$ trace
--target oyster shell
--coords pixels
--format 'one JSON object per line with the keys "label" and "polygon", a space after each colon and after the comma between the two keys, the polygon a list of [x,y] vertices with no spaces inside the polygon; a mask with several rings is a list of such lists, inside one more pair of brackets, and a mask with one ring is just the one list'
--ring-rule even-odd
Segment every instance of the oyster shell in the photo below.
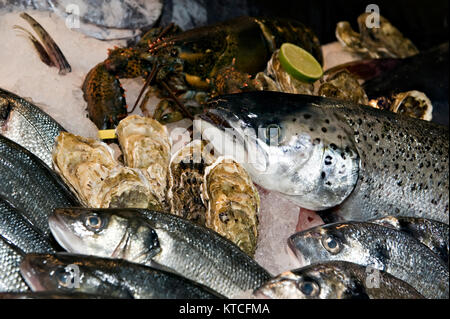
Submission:
{"label": "oyster shell", "polygon": [[168,173],[171,150],[171,144],[168,132],[165,126],[153,119],[136,115],[131,115],[122,120],[116,128],[116,133],[123,153],[125,166],[142,170],[148,180],[151,189],[160,203],[164,203],[167,186]]}
{"label": "oyster shell", "polygon": [[328,75],[323,79],[324,83],[322,83],[318,90],[318,95],[321,96],[340,99],[343,100],[350,101],[355,103],[367,105],[368,103],[368,98],[364,90],[355,77],[351,75],[348,71],[344,70],[338,72],[334,74]]}
{"label": "oyster shell", "polygon": [[338,40],[344,47],[365,57],[378,58],[404,58],[418,54],[419,52],[416,46],[385,18],[380,15],[380,22],[379,27],[368,27],[366,21],[371,13],[364,13],[357,18],[360,33],[358,33],[353,30],[348,22],[344,21],[337,24],[336,32],[336,36]]}
{"label": "oyster shell", "polygon": [[231,159],[221,157],[216,160],[214,164],[206,168],[205,172],[204,183],[202,190],[202,199],[207,207],[206,220],[206,226],[232,241],[250,256],[254,255],[256,248],[258,233],[258,218],[257,214],[259,210],[260,202],[258,193],[248,174],[241,165]]}
{"label": "oyster shell", "polygon": [[200,140],[195,140],[182,148],[173,155],[170,165],[169,190],[167,200],[170,204],[172,214],[180,216],[193,221],[205,227],[206,219],[206,207],[201,198],[201,191],[204,180],[204,175],[206,167],[214,162],[215,158],[213,154],[206,147],[207,143]]}

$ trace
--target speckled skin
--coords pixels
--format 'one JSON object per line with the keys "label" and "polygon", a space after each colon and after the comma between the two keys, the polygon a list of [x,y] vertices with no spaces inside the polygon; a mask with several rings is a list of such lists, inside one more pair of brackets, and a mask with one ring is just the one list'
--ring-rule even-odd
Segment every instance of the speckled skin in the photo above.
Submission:
{"label": "speckled skin", "polygon": [[[266,297],[277,299],[389,299],[423,299],[423,297],[410,285],[383,271],[379,271],[379,286],[375,286],[369,275],[373,274],[365,267],[354,263],[339,261],[332,261],[313,265],[283,273],[270,280],[261,287],[255,291],[255,295],[263,294]],[[304,293],[301,288],[304,282],[316,284],[320,289],[316,292],[310,293],[309,295]]]}
{"label": "speckled skin", "polygon": [[61,131],[66,131],[56,121],[38,107],[16,95],[0,88],[0,134],[12,140],[28,150],[37,156],[42,160],[50,167],[52,167],[52,157],[51,153],[55,143],[55,139]]}
{"label": "speckled skin", "polygon": [[21,276],[19,270],[20,264],[23,257],[20,251],[15,247],[11,245],[4,239],[0,235],[0,292],[25,292],[30,290]]}
{"label": "speckled skin", "polygon": [[[268,147],[267,151],[275,155],[272,161],[265,159],[264,154],[257,154],[262,160],[273,166],[272,175],[265,172],[259,174],[250,163],[243,163],[253,181],[267,189],[278,191],[305,208],[322,211],[333,208],[341,220],[367,220],[389,215],[422,217],[449,224],[449,132],[448,127],[365,106],[314,96],[285,94],[274,92],[251,92],[222,96],[210,102],[211,110],[201,118],[219,130],[229,126],[243,130],[248,127],[256,130],[274,124],[280,127],[283,141],[278,145]],[[335,216],[327,210],[323,217]],[[258,143],[267,143],[263,138],[259,137]],[[211,120],[209,114],[215,115]]]}
{"label": "speckled skin", "polygon": [[[347,261],[385,271],[413,286],[421,294],[427,298],[449,298],[449,274],[448,267],[433,253],[425,246],[404,232],[372,223],[356,222],[339,223],[316,227],[294,235],[289,238],[288,244],[298,257],[303,259],[307,265],[331,260],[336,261]],[[324,242],[331,239],[336,243],[336,248],[332,250],[326,248]]]}

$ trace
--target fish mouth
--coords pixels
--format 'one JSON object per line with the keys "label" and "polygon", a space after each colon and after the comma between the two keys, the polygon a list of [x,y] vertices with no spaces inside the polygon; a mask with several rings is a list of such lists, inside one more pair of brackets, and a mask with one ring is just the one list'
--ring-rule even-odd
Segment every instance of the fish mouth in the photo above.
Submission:
{"label": "fish mouth", "polygon": [[40,258],[39,254],[27,254],[21,263],[20,268],[20,272],[25,281],[30,287],[34,291],[46,291],[46,288],[39,279],[45,271],[41,269],[42,262],[39,262]]}
{"label": "fish mouth", "polygon": [[55,209],[53,213],[49,218],[48,221],[51,232],[58,243],[61,247],[70,252],[72,251],[70,243],[76,242],[79,238],[71,233],[70,229],[67,228],[64,218],[61,213],[64,210]]}
{"label": "fish mouth", "polygon": [[294,259],[299,263],[299,268],[306,266],[308,264],[306,260],[304,255],[301,252],[295,245],[293,237],[294,235],[290,237],[289,238],[287,242],[288,242],[288,248],[285,250],[287,251],[289,256]]}

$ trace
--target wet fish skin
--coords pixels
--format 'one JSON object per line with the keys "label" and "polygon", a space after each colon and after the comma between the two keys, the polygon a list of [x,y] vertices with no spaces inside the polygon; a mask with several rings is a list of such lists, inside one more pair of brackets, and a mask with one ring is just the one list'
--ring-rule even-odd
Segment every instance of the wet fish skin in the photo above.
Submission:
{"label": "wet fish skin", "polygon": [[1,236],[10,243],[16,246],[25,253],[37,252],[44,253],[49,253],[54,252],[54,249],[48,238],[45,236],[31,224],[28,221],[23,215],[0,196],[0,236]]}
{"label": "wet fish skin", "polygon": [[439,222],[423,218],[405,217],[397,217],[390,216],[374,220],[370,220],[369,222],[379,224],[383,226],[390,227],[403,231],[410,235],[433,251],[438,256],[448,265],[449,261],[449,226]]}
{"label": "wet fish skin", "polygon": [[254,296],[259,297],[278,299],[424,299],[415,289],[408,284],[383,271],[378,272],[377,283],[371,281],[370,276],[373,272],[366,267],[354,263],[339,261],[333,261],[307,266],[303,268],[285,272],[273,278],[254,291]]}
{"label": "wet fish skin", "polygon": [[[26,255],[21,265],[21,273],[34,292],[55,291],[65,293],[70,292],[100,295],[106,295],[117,298],[156,299],[166,298],[171,299],[208,299],[221,297],[209,289],[175,274],[118,259],[112,259],[81,255],[61,254],[30,254]],[[70,265],[77,265],[80,271],[79,288],[67,286],[68,276],[73,277],[65,268]]]}
{"label": "wet fish skin", "polygon": [[288,241],[289,246],[299,259],[307,265],[327,261],[347,261],[385,271],[390,274],[408,283],[426,298],[433,298],[440,299],[449,297],[449,274],[448,267],[432,252],[427,247],[404,232],[392,228],[370,223],[358,222],[345,222],[316,227],[309,230],[292,235]]}
{"label": "wet fish skin", "polygon": [[0,292],[26,292],[30,290],[20,274],[20,264],[23,258],[24,253],[1,236],[0,237]]}
{"label": "wet fish skin", "polygon": [[115,299],[113,297],[82,293],[65,293],[46,291],[44,292],[35,292],[13,293],[0,293],[0,300],[3,299]]}
{"label": "wet fish skin", "polygon": [[[251,176],[253,181],[267,189],[277,191],[308,210],[323,211],[338,206],[338,220],[367,220],[390,215],[428,218],[448,224],[449,220],[449,131],[447,127],[368,107],[321,97],[285,94],[276,92],[251,92],[217,97],[209,103],[210,110],[196,121],[195,128],[200,127],[204,138],[210,140],[216,151],[220,154],[233,156],[237,154],[224,154],[220,144],[224,136],[231,135],[224,128],[232,127],[237,135],[238,152],[248,155],[252,149],[243,147],[245,140],[256,141],[255,153],[257,161],[246,161],[242,163]],[[263,136],[253,137],[244,131],[249,128],[257,132],[259,128],[267,128],[271,125],[278,127],[281,142],[270,145]],[[269,173],[257,167],[269,168]],[[207,129],[214,140],[207,137]]]}
{"label": "wet fish skin", "polygon": [[0,176],[2,180],[0,184],[0,195],[18,210],[22,211],[26,218],[36,227],[46,235],[50,233],[48,222],[48,217],[55,207],[64,207],[79,206],[78,202],[70,192],[58,176],[52,171],[38,158],[28,151],[12,141],[0,135]]}
{"label": "wet fish skin", "polygon": [[34,154],[46,163],[50,167],[52,167],[52,151],[55,144],[55,140],[59,133],[66,130],[61,126],[52,118],[38,107],[22,98],[10,92],[0,88],[0,133],[4,136],[14,141]]}
{"label": "wet fish skin", "polygon": [[[54,214],[49,218],[49,223],[54,236],[61,246],[71,253],[86,253],[106,257],[121,258],[151,266],[155,263],[171,269],[185,277],[209,287],[228,298],[240,294],[249,289],[255,289],[270,278],[269,274],[251,258],[231,242],[212,231],[192,222],[170,214],[140,209],[99,209],[70,208],[55,210]],[[96,228],[91,226],[95,221]]]}

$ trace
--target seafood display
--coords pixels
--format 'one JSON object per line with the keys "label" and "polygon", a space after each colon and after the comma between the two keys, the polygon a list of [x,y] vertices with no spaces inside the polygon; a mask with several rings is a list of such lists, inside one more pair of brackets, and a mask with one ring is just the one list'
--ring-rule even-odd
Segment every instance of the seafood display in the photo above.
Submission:
{"label": "seafood display", "polygon": [[[358,31],[336,14],[328,33],[336,41],[322,46],[323,29],[314,31],[288,14],[276,19],[274,13],[248,9],[269,6],[250,1],[238,9],[231,3],[213,3],[195,0],[111,0],[99,5],[94,0],[54,1],[0,1],[0,88],[0,299],[442,299],[449,299],[449,178],[448,71],[448,38],[437,37],[427,45],[381,5],[381,12],[356,12]],[[25,54],[11,54],[16,45]],[[238,12],[256,16],[236,17]]]}

